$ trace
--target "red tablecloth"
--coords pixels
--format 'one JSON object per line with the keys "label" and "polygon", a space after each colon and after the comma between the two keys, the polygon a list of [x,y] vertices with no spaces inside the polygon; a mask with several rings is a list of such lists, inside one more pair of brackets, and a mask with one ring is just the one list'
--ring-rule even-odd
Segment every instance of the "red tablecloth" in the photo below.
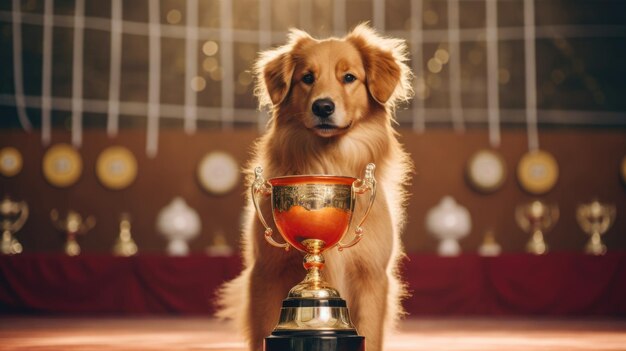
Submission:
{"label": "red tablecloth", "polygon": [[[445,258],[432,255],[410,255],[404,263],[403,273],[412,295],[404,304],[410,315],[595,315],[626,316],[626,253],[613,253],[600,257],[568,253],[554,253],[544,256],[534,256],[523,254],[510,254],[489,258],[468,254],[452,258]],[[213,310],[212,298],[215,290],[221,283],[235,276],[240,268],[239,258],[213,258],[201,255],[175,258],[166,256],[145,254],[129,258],[120,258],[104,255],[87,255],[72,257],[50,254],[25,254],[14,256],[0,256],[0,313],[119,314],[175,313],[182,314],[210,314]]]}

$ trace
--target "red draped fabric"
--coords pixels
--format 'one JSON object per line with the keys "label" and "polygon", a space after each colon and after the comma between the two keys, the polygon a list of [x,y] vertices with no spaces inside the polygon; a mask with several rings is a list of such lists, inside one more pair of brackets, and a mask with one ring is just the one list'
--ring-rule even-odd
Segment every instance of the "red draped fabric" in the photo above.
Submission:
{"label": "red draped fabric", "polygon": [[[412,315],[583,315],[626,316],[626,253],[616,252],[599,257],[570,253],[553,253],[543,256],[520,254],[507,254],[489,258],[470,254],[449,258],[432,255],[409,255],[403,266],[403,274],[412,296],[405,301],[405,309]],[[213,300],[215,290],[221,283],[235,276],[241,267],[239,258],[215,258],[199,255],[184,257],[170,257],[153,254],[145,254],[123,259],[106,255],[85,255],[73,257],[51,254],[24,254],[0,257],[0,313],[114,314],[210,314],[214,311]]]}
{"label": "red draped fabric", "polygon": [[552,253],[544,256],[535,256],[524,254],[507,254],[496,257],[481,257],[474,254],[451,258],[432,256],[409,256],[410,261],[405,266],[404,273],[413,296],[404,303],[408,313],[420,315],[600,315],[626,316],[626,253],[610,253],[604,256],[592,256],[570,253]]}
{"label": "red draped fabric", "polygon": [[45,254],[26,254],[0,257],[0,310],[12,312],[42,312],[76,314],[142,314],[155,313],[210,314],[214,309],[213,302],[214,290],[226,279],[234,275],[240,264],[238,258],[214,258],[198,255],[183,257],[170,257],[159,255],[139,255],[134,257],[122,258],[105,255],[85,255],[74,257]]}

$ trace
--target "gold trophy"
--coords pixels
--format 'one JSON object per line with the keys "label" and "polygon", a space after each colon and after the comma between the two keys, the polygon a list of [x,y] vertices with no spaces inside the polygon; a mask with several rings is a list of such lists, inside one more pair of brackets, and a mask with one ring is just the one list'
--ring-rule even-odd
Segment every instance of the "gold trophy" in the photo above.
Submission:
{"label": "gold trophy", "polygon": [[[307,273],[303,281],[292,288],[283,303],[278,323],[271,335],[265,338],[264,351],[324,350],[329,351],[364,351],[365,338],[359,335],[350,319],[346,303],[340,296],[337,290],[333,288],[320,276],[324,265],[323,251],[337,247],[340,251],[358,244],[363,235],[362,225],[369,213],[374,201],[376,192],[376,182],[374,176],[375,165],[370,163],[365,170],[365,176],[362,180],[351,177],[319,175],[288,176],[273,178],[267,181],[262,177],[262,167],[255,168],[255,180],[251,188],[253,201],[259,218],[265,229],[265,238],[271,245],[288,250],[293,247],[305,254],[303,263]],[[347,244],[340,242],[350,227],[357,194],[363,194],[370,191],[369,203],[363,217],[357,225],[355,231],[355,238]],[[258,195],[271,196],[272,210],[274,221],[285,243],[278,243],[273,238],[273,231],[264,219],[258,203]]]}
{"label": "gold trophy", "polygon": [[544,240],[544,233],[553,227],[559,219],[559,210],[557,205],[549,204],[536,200],[531,202],[517,206],[515,213],[515,217],[518,225],[525,231],[531,233],[531,238],[526,247],[527,252],[537,255],[541,255],[548,252],[548,246]]}
{"label": "gold trophy", "polygon": [[116,256],[128,257],[136,254],[138,250],[137,246],[131,235],[131,227],[130,216],[125,213],[121,215],[120,228],[120,232],[118,237],[114,245],[113,250],[113,254]]}
{"label": "gold trophy", "polygon": [[579,205],[576,212],[577,220],[580,226],[590,237],[590,238],[585,247],[585,253],[595,255],[603,255],[606,253],[607,249],[606,245],[602,242],[601,237],[612,225],[615,219],[616,209],[614,205],[601,203],[595,200],[590,203]]}
{"label": "gold trophy", "polygon": [[88,216],[84,221],[80,214],[75,211],[69,210],[65,219],[60,219],[58,210],[53,209],[50,214],[51,219],[56,228],[61,231],[65,232],[66,236],[66,242],[64,250],[68,256],[75,256],[80,255],[81,249],[77,241],[77,236],[85,234],[95,226],[95,218],[92,216]]}
{"label": "gold trophy", "polygon": [[22,252],[22,246],[14,236],[15,233],[20,230],[26,221],[29,215],[28,206],[25,201],[18,202],[12,201],[9,196],[5,196],[0,205],[0,211],[2,234],[1,254],[6,255],[18,254]]}

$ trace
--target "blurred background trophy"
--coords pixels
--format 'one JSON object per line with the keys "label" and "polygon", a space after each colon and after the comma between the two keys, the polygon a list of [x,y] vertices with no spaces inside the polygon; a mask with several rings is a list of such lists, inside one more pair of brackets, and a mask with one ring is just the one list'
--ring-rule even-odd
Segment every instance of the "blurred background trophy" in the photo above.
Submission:
{"label": "blurred background trophy", "polygon": [[616,213],[616,209],[614,205],[601,203],[596,200],[589,203],[582,204],[577,207],[576,216],[578,222],[583,231],[591,236],[584,249],[586,254],[597,255],[604,255],[608,249],[602,241],[601,236],[611,227],[615,219]]}
{"label": "blurred background trophy", "polygon": [[538,200],[516,206],[515,217],[517,223],[522,229],[530,234],[531,238],[526,246],[527,252],[537,255],[541,255],[548,252],[548,246],[544,240],[544,233],[551,229],[557,223],[559,216],[559,210],[557,205],[553,204],[547,204]]}
{"label": "blurred background trophy", "polygon": [[439,239],[439,243],[437,251],[440,256],[457,256],[462,252],[458,240],[468,235],[471,230],[471,217],[469,211],[464,207],[456,202],[452,196],[444,196],[437,205],[429,210],[426,215],[426,228],[435,238]]}
{"label": "blurred background trophy", "polygon": [[[359,335],[351,321],[345,301],[340,296],[338,291],[330,286],[322,277],[321,272],[324,266],[323,252],[336,247],[341,250],[354,246],[360,241],[363,235],[362,225],[370,211],[376,192],[376,182],[374,178],[374,164],[368,164],[365,171],[364,180],[341,176],[290,176],[273,178],[266,181],[262,175],[262,167],[257,167],[255,171],[255,180],[251,188],[253,201],[261,222],[265,228],[265,238],[271,245],[288,250],[293,247],[305,254],[303,264],[308,273],[303,281],[292,288],[283,303],[278,323],[271,335],[265,338],[264,351],[324,350],[331,351],[364,351],[365,338]],[[370,191],[369,203],[363,217],[355,228],[355,238],[347,244],[341,242],[351,223],[357,194],[363,194]],[[258,201],[258,196],[272,196],[272,211],[275,223],[285,243],[278,243],[273,238],[273,231],[264,220]]]}
{"label": "blurred background trophy", "polygon": [[28,218],[29,211],[27,203],[23,201],[18,202],[11,200],[10,196],[5,196],[0,205],[0,218],[2,229],[2,238],[1,253],[4,255],[18,254],[22,252],[22,246],[14,236],[15,233],[20,230]]}
{"label": "blurred background trophy", "polygon": [[212,256],[210,257],[230,256],[234,253],[234,249],[228,244],[225,234],[222,230],[218,230],[213,233],[212,243],[206,250],[207,255]]}
{"label": "blurred background trophy", "polygon": [[50,214],[50,217],[54,226],[59,230],[66,234],[66,243],[64,249],[65,253],[69,256],[76,256],[80,254],[81,249],[77,241],[78,235],[83,235],[94,227],[96,222],[95,218],[93,216],[89,216],[83,220],[83,218],[77,211],[69,210],[64,218],[60,218],[59,212],[57,209],[53,209]]}
{"label": "blurred background trophy", "polygon": [[487,230],[483,236],[483,240],[481,244],[478,249],[478,254],[485,257],[496,256],[500,255],[502,250],[501,245],[497,241],[493,230]]}
{"label": "blurred background trophy", "polygon": [[118,256],[127,257],[135,255],[137,253],[138,249],[136,244],[132,237],[131,230],[131,226],[130,215],[126,213],[121,215],[120,226],[120,231],[117,239],[113,247],[113,255]]}
{"label": "blurred background trophy", "polygon": [[199,235],[201,228],[201,221],[197,212],[186,203],[184,199],[180,197],[176,197],[165,207],[161,209],[157,217],[157,228],[159,232],[169,240],[166,251],[170,256],[184,256],[189,254],[189,246],[188,242]]}

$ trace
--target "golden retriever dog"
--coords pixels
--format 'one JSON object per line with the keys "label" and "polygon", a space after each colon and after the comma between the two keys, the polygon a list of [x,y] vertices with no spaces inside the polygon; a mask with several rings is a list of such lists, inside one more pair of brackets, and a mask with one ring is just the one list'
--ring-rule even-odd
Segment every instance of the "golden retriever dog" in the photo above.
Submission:
{"label": "golden retriever dog", "polygon": [[[248,187],[253,183],[255,166],[263,166],[265,179],[286,175],[323,174],[362,177],[366,165],[371,162],[376,164],[377,196],[365,225],[363,238],[356,246],[339,252],[336,248],[325,251],[326,265],[322,274],[347,302],[351,317],[359,334],[366,337],[367,351],[382,350],[385,331],[393,327],[402,313],[401,299],[405,291],[398,272],[398,263],[403,255],[400,233],[403,227],[406,197],[405,188],[412,171],[410,158],[401,145],[393,128],[396,103],[408,100],[412,92],[410,84],[411,73],[406,63],[406,47],[403,40],[382,37],[365,24],[361,24],[343,38],[315,39],[303,31],[291,30],[286,45],[262,53],[255,66],[257,81],[256,93],[262,107],[269,107],[272,112],[267,131],[254,145],[253,156],[246,170]],[[262,227],[256,215],[252,200],[248,197],[242,238],[244,269],[240,276],[222,286],[218,299],[218,317],[233,318],[248,339],[250,350],[262,350],[264,338],[269,335],[277,323],[282,302],[292,287],[303,279],[306,272],[302,266],[302,254],[296,250],[285,251],[272,246],[265,241]],[[353,239],[355,222],[363,216],[368,198],[368,193],[358,196],[352,227],[343,242]],[[265,218],[271,223],[271,204],[266,199],[261,202]],[[282,241],[275,228],[275,240]]]}

